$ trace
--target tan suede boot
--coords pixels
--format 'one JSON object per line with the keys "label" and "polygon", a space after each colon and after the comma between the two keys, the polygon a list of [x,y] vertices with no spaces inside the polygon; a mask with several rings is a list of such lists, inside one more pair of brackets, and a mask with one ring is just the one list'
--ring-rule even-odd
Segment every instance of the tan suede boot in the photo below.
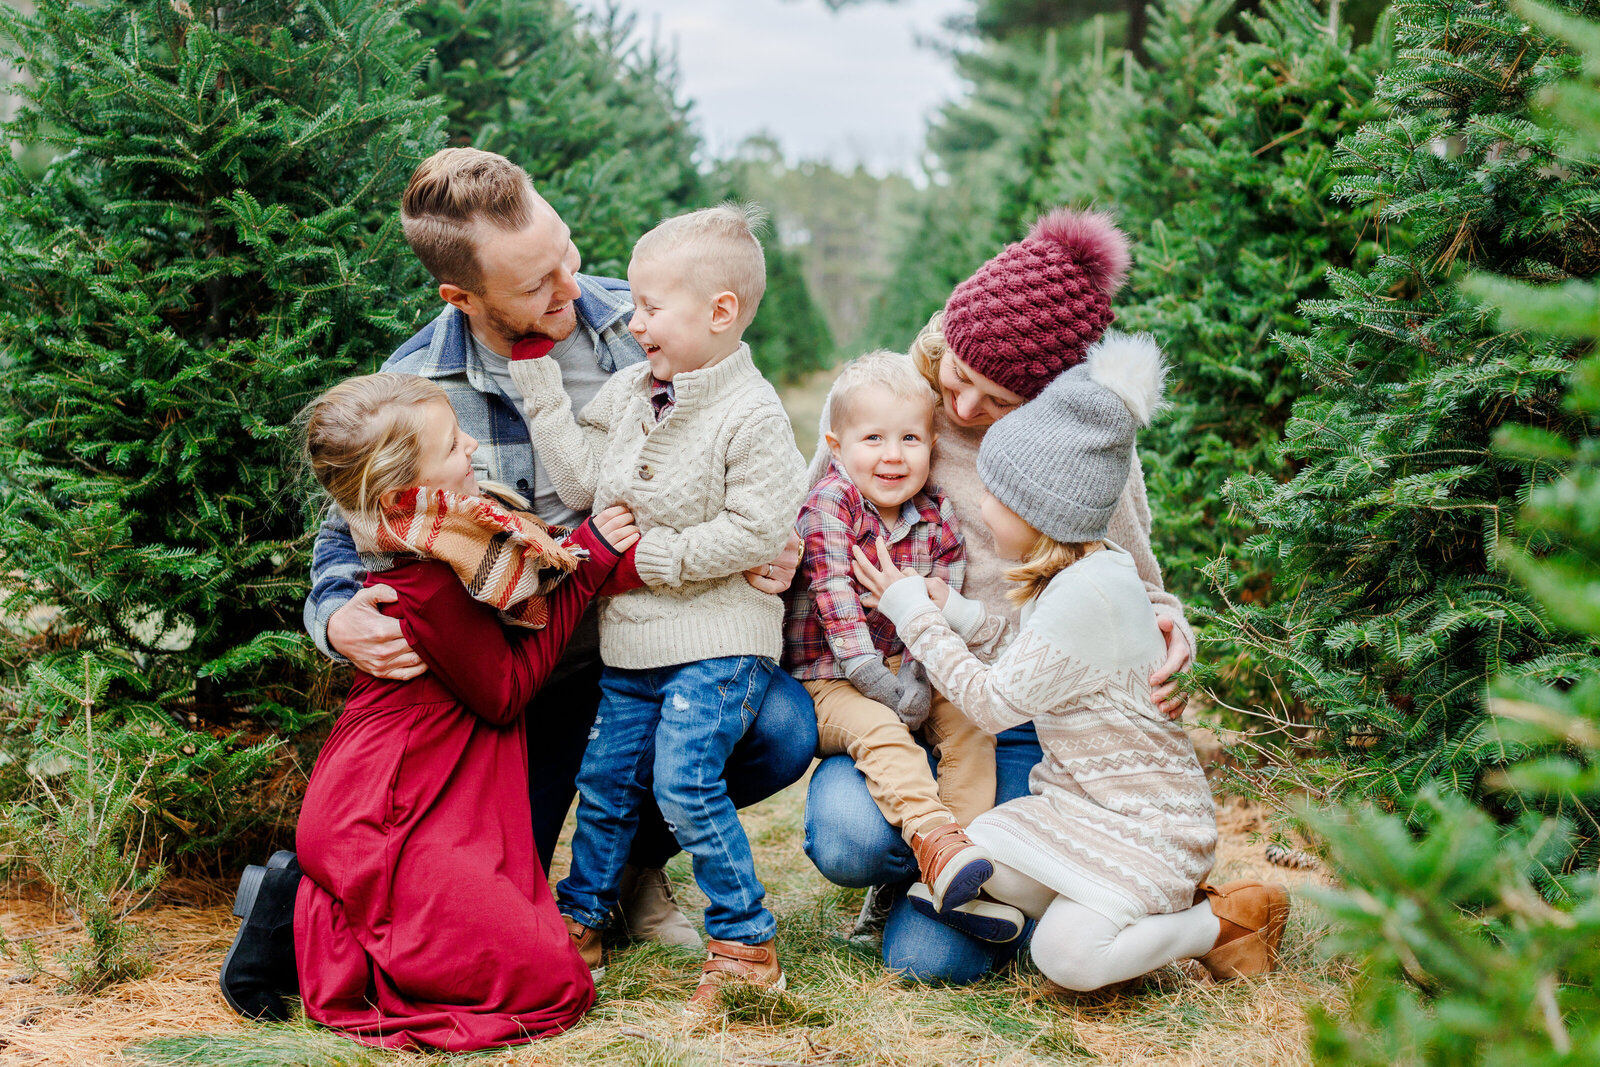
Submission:
{"label": "tan suede boot", "polygon": [[590,971],[592,980],[598,982],[603,976],[605,969],[603,963],[604,953],[600,931],[583,925],[569,916],[563,915],[562,917],[571,942]]}
{"label": "tan suede boot", "polygon": [[1222,928],[1213,948],[1198,960],[1218,980],[1266,973],[1277,967],[1280,946],[1290,909],[1288,890],[1283,886],[1250,880],[1237,880],[1218,887],[1203,884],[1200,888]]}
{"label": "tan suede boot", "polygon": [[779,962],[775,948],[775,938],[754,945],[711,939],[707,943],[708,958],[703,967],[701,980],[685,1007],[686,1014],[706,1014],[716,1010],[720,988],[728,982],[743,981],[778,990],[786,988],[786,977]]}
{"label": "tan suede boot", "polygon": [[619,887],[619,918],[628,937],[635,940],[687,947],[699,951],[703,946],[701,936],[678,905],[665,871],[660,868],[642,869],[628,864],[624,868]]}

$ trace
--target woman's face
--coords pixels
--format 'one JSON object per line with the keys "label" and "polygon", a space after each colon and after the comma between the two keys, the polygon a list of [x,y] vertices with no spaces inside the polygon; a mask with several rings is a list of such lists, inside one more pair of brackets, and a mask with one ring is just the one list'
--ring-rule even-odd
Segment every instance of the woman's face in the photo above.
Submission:
{"label": "woman's face", "polygon": [[939,362],[939,379],[945,414],[959,427],[977,427],[990,425],[1022,404],[1025,398],[976,372],[947,348]]}

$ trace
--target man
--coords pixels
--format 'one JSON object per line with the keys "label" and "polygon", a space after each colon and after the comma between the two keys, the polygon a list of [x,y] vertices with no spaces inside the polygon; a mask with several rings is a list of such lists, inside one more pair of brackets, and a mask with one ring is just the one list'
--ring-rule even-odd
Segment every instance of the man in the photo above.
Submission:
{"label": "man", "polygon": [[[625,282],[579,274],[580,258],[567,225],[535,191],[525,171],[503,157],[469,148],[443,149],[418,167],[403,197],[402,218],[407,241],[436,280],[445,306],[440,315],[397,349],[382,369],[428,376],[446,390],[463,430],[482,443],[473,457],[478,476],[510,485],[531,499],[535,512],[548,522],[575,526],[584,516],[564,506],[532,447],[508,368],[513,344],[530,338],[550,345],[575,411],[583,408],[613,371],[645,358],[626,326],[634,308]],[[305,624],[321,651],[378,677],[406,680],[427,668],[405,641],[397,621],[379,613],[378,605],[395,599],[388,587],[360,588],[366,572],[388,562],[358,557],[342,519],[325,521],[316,541]],[[529,733],[530,794],[536,846],[546,871],[575,791],[574,778],[594,721],[599,694],[598,632],[591,612],[531,710],[540,721]],[[796,782],[809,764],[815,741],[815,719],[808,697],[784,678],[774,683],[752,729],[727,763],[729,794],[740,808]],[[675,904],[661,867],[679,848],[653,808],[641,824],[623,887],[622,918],[631,936],[700,947],[700,938]],[[745,576],[753,587],[776,595],[787,588],[799,560],[794,538],[779,558]]]}

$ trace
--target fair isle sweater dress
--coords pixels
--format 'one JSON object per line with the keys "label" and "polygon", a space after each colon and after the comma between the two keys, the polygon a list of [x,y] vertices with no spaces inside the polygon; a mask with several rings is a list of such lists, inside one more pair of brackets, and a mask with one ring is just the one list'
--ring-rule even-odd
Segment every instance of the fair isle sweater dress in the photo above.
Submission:
{"label": "fair isle sweater dress", "polygon": [[1149,675],[1165,659],[1165,647],[1147,591],[1128,552],[1109,543],[1055,576],[1040,595],[1022,608],[1020,630],[1008,641],[1006,620],[955,594],[943,613],[931,602],[921,581],[898,581],[883,597],[879,609],[894,619],[911,654],[925,665],[933,682],[981,728],[997,733],[1031,719],[1038,733],[1044,757],[1030,774],[1030,795],[1007,802],[972,821],[967,833],[998,860],[1123,925],[1149,914],[1179,912],[1192,906],[1197,885],[1212,867],[1217,836],[1213,799],[1191,742],[1181,724],[1166,720],[1150,701]]}

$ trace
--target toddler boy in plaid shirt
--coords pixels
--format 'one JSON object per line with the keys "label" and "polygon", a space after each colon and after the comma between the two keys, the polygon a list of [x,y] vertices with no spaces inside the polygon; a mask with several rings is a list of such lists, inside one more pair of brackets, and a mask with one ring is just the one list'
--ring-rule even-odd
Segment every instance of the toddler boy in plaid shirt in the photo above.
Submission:
{"label": "toddler boy in plaid shirt", "polygon": [[[912,848],[937,910],[946,911],[971,901],[994,871],[988,855],[967,838],[962,825],[993,806],[995,795],[994,737],[972,724],[955,705],[931,689],[921,665],[908,658],[890,620],[865,606],[852,576],[852,551],[859,546],[876,560],[879,540],[885,541],[895,563],[925,577],[933,600],[944,602],[951,588],[961,589],[966,554],[952,506],[928,480],[937,396],[905,355],[876,351],[847,364],[829,392],[813,474],[820,469],[797,522],[803,541],[803,577],[786,613],[784,666],[805,685],[816,703],[820,756],[848,753],[865,778],[875,802]],[[937,780],[912,732],[920,731],[939,757]]]}

